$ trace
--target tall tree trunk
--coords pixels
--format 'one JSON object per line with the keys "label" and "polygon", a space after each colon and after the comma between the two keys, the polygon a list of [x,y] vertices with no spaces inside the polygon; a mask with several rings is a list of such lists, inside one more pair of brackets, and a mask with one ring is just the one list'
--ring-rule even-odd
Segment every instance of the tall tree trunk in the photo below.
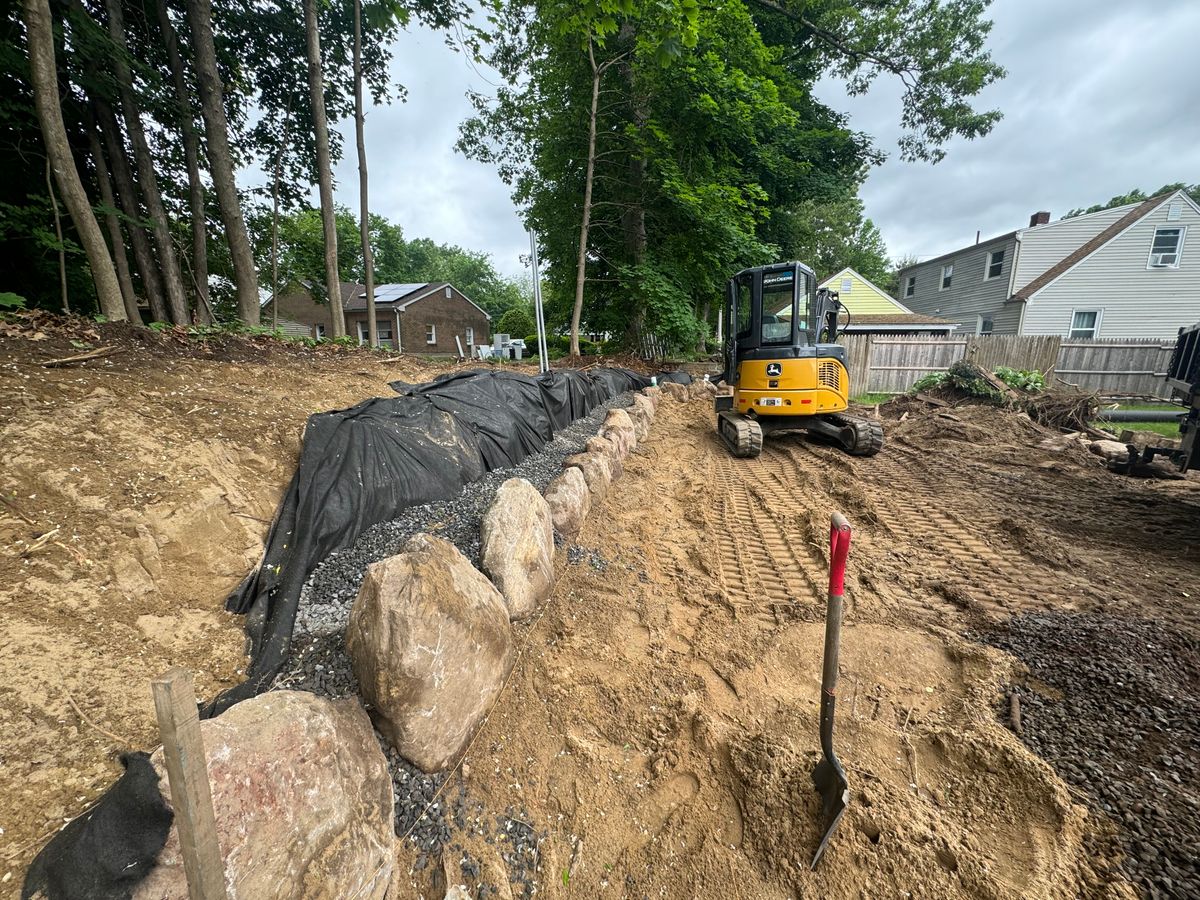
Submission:
{"label": "tall tree trunk", "polygon": [[126,218],[126,226],[136,265],[146,294],[152,321],[167,322],[168,318],[157,267],[149,240],[144,230],[136,185],[128,163],[119,125],[112,110],[104,100],[95,99],[93,103],[105,146],[121,209]]}
{"label": "tall tree trunk", "polygon": [[59,204],[53,186],[52,169],[49,157],[47,157],[45,170],[46,182],[49,198],[51,202],[56,235],[59,270],[60,290],[63,313],[69,315],[71,311],[70,306],[66,271],[65,248],[61,223],[61,216]]}
{"label": "tall tree trunk", "polygon": [[48,0],[22,0],[23,16],[26,28],[34,100],[48,155],[60,193],[85,250],[97,294],[101,312],[112,321],[123,321],[127,318],[113,262],[79,175],[70,147],[60,105],[55,57],[52,18]]}
{"label": "tall tree trunk", "polygon": [[328,127],[324,100],[320,45],[316,0],[303,0],[310,100],[313,116],[319,189],[323,228],[326,286],[330,306],[333,334],[335,338],[345,336],[345,325],[342,306],[338,268],[336,224]]}
{"label": "tall tree trunk", "polygon": [[246,325],[259,325],[260,315],[257,275],[250,243],[239,201],[228,134],[228,124],[223,105],[223,89],[217,66],[211,16],[211,0],[187,0],[188,17],[193,41],[193,62],[199,90],[207,140],[206,144],[210,170],[233,264],[239,317]]}
{"label": "tall tree trunk", "polygon": [[188,324],[190,320],[182,276],[159,186],[154,164],[140,116],[140,109],[133,87],[132,76],[124,55],[128,52],[121,0],[105,0],[109,33],[118,50],[111,61],[118,87],[127,130],[134,153],[140,187],[150,220],[152,233],[157,253],[171,321],[177,324]]}
{"label": "tall tree trunk", "polygon": [[[354,53],[353,60],[355,96],[355,115],[356,137],[359,168],[360,204],[360,230],[364,267],[364,276],[368,322],[368,345],[372,348],[378,348],[379,344],[374,291],[373,253],[370,242],[368,174],[364,132],[365,124],[363,97],[361,46],[362,36],[362,15],[361,0],[354,0]],[[393,341],[393,347],[398,339],[398,334]]]}
{"label": "tall tree trunk", "polygon": [[119,220],[116,211],[116,201],[108,169],[98,134],[98,126],[94,120],[88,134],[91,154],[93,159],[101,199],[106,208],[104,219],[126,312],[130,321],[136,324],[142,324],[136,296],[133,285]]}
{"label": "tall tree trunk", "polygon": [[[638,267],[645,261],[647,238],[644,202],[645,162],[636,148],[629,160],[629,201],[622,215],[622,221],[628,258],[632,266]],[[638,93],[632,56],[636,37],[633,23],[624,23],[618,33],[623,46],[628,47],[628,62],[620,66],[625,81],[634,129],[639,132],[644,128],[648,115],[644,103]],[[629,319],[626,331],[626,339],[636,339],[641,335],[645,318],[645,303],[635,302],[634,313]],[[634,284],[632,294],[638,294]]]}
{"label": "tall tree trunk", "polygon": [[[272,288],[272,317],[271,326],[273,330],[278,328],[278,294],[279,224],[280,202],[279,193],[282,162],[285,148],[281,146],[275,162],[272,185],[272,247],[271,252]],[[284,134],[280,137],[282,141],[286,142],[288,130],[285,118]]]}
{"label": "tall tree trunk", "polygon": [[195,311],[198,322],[211,325],[212,315],[209,300],[205,195],[199,167],[199,137],[196,130],[194,114],[183,61],[179,50],[178,37],[169,15],[166,0],[157,0],[158,17],[171,70],[179,109],[181,133],[188,179],[192,240],[192,271],[195,295]]}
{"label": "tall tree trunk", "polygon": [[597,117],[599,92],[603,68],[597,66],[591,40],[589,39],[588,54],[592,72],[592,93],[589,120],[588,145],[584,196],[578,253],[574,304],[572,314],[570,336],[570,356],[580,356],[579,333],[584,295],[587,250],[592,201],[596,148]]}

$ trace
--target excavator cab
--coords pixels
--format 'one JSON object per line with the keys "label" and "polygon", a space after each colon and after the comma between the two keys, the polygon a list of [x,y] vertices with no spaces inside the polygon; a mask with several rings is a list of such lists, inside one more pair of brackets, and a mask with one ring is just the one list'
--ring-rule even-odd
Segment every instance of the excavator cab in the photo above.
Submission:
{"label": "excavator cab", "polygon": [[877,421],[848,415],[850,388],[845,348],[835,343],[844,310],[837,293],[816,288],[815,273],[801,262],[787,262],[742,270],[728,281],[724,309],[729,332],[725,344],[725,380],[733,392],[724,392],[716,398],[718,432],[736,457],[758,456],[765,432],[806,431],[831,440],[851,455],[872,456],[883,447],[882,427]]}

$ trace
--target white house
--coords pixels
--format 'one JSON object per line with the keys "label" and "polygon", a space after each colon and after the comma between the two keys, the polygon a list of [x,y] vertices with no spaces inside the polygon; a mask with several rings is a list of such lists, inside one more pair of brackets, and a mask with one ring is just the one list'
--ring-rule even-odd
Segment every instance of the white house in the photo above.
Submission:
{"label": "white house", "polygon": [[1173,338],[1181,327],[1200,321],[1200,207],[1182,190],[1137,203],[1050,223],[1048,212],[1031,216],[1030,226],[915,265],[900,273],[901,300],[912,310],[962,323],[965,330],[980,334],[1041,334],[1080,338]]}

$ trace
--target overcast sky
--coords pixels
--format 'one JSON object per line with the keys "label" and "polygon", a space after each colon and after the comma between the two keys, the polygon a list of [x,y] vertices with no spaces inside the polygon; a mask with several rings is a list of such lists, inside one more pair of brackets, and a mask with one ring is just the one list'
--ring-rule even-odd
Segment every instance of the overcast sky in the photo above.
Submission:
{"label": "overcast sky", "polygon": [[[829,106],[849,113],[852,127],[872,135],[890,158],[872,172],[861,192],[868,214],[880,228],[891,254],[933,257],[974,241],[976,229],[986,237],[1027,225],[1030,213],[1048,209],[1056,219],[1070,208],[1090,205],[1136,188],[1151,190],[1171,181],[1200,182],[1200,69],[1194,39],[1200,31],[1200,1],[1162,0],[1152,6],[1118,0],[999,0],[990,8],[995,24],[988,44],[1009,75],[978,97],[979,106],[1000,108],[1005,116],[989,136],[972,142],[954,141],[945,160],[937,165],[901,162],[896,148],[900,110],[897,86],[882,79],[867,97],[848,98],[840,82],[822,81],[817,93]],[[472,112],[465,91],[488,88],[486,70],[479,71],[431,32],[416,28],[402,36],[395,49],[394,77],[408,88],[408,102],[370,110],[366,131],[373,210],[402,225],[408,238],[424,236],[490,253],[501,272],[517,275],[529,244],[506,188],[491,168],[464,158],[453,149],[459,123]],[[346,157],[337,170],[339,201],[358,209],[352,121],[344,123]]]}

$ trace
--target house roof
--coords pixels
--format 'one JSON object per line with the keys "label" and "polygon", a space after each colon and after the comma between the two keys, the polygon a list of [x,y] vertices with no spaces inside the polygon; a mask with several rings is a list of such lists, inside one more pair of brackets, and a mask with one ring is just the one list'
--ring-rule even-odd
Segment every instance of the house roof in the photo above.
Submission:
{"label": "house roof", "polygon": [[[428,287],[430,283],[389,283],[376,285],[374,289],[375,300],[377,304],[394,304],[414,293]],[[365,285],[343,285],[343,305],[346,310],[357,311],[366,309]],[[345,287],[351,287],[351,291],[347,293]]]}
{"label": "house roof", "polygon": [[850,275],[857,279],[874,292],[904,313],[912,312],[894,297],[851,267],[845,267],[819,283],[818,287],[825,287],[845,275]]}
{"label": "house roof", "polygon": [[867,325],[892,325],[899,326],[916,325],[938,327],[953,327],[957,324],[949,320],[936,317],[913,313],[906,313],[902,314],[873,314],[851,315],[850,326]]}
{"label": "house roof", "polygon": [[1123,216],[1021,288],[1014,292],[1013,296],[1019,299],[1028,300],[1048,285],[1158,207],[1173,195],[1180,192],[1176,191],[1152,197],[1136,206]]}
{"label": "house roof", "polygon": [[958,256],[964,252],[996,243],[1005,242],[1014,239],[1019,232],[1027,229],[1018,229],[994,237],[983,240],[975,244],[969,245],[925,260],[921,260],[901,270],[901,274],[915,268],[927,265]]}

